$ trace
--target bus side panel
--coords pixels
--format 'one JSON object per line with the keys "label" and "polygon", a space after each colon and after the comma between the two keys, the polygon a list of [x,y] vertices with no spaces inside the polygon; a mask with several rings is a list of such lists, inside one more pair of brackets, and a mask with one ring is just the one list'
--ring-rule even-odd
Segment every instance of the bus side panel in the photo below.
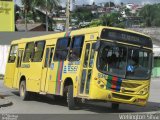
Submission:
{"label": "bus side panel", "polygon": [[78,73],[80,66],[78,65],[73,65],[69,64],[73,62],[71,62],[65,61],[63,66],[62,75],[62,79],[61,86],[60,90],[61,88],[60,94],[63,95],[64,87],[66,81],[67,83],[68,78],[72,80],[73,84],[74,89],[75,87],[74,92],[74,96],[77,96],[77,89],[78,91],[77,87],[78,89],[77,85],[78,81],[75,80],[78,79],[78,75],[79,71]]}
{"label": "bus side panel", "polygon": [[56,62],[52,62],[51,65],[51,70],[48,71],[47,77],[46,81],[48,82],[48,88],[47,93],[51,94],[55,94],[59,95],[58,89],[59,85],[57,82],[59,81],[57,81],[58,79],[58,63]]}
{"label": "bus side panel", "polygon": [[39,63],[31,63],[25,64],[30,68],[26,68],[22,69],[21,74],[23,74],[26,78],[26,83],[28,92],[29,91],[36,92],[40,92],[40,86],[41,74],[42,68],[42,64],[41,62]]}
{"label": "bus side panel", "polygon": [[4,85],[10,88],[12,88],[13,84],[14,77],[15,69],[15,63],[9,63],[6,65],[6,69],[4,81]]}

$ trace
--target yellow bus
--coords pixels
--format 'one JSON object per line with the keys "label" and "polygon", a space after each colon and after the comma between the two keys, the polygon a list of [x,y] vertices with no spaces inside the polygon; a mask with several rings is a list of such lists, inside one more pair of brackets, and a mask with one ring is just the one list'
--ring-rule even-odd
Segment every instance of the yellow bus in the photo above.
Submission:
{"label": "yellow bus", "polygon": [[30,38],[24,38],[20,40],[12,41],[6,69],[4,83],[7,87],[19,89],[20,96],[23,100],[27,100],[33,92],[43,94],[51,95],[66,96],[69,109],[74,109],[76,106],[79,100],[85,101],[91,101],[89,100],[110,102],[113,109],[118,109],[120,103],[131,104],[143,106],[146,104],[149,96],[150,81],[152,64],[152,41],[150,37],[140,33],[124,29],[99,26],[101,27],[86,28],[65,33],[66,32]]}

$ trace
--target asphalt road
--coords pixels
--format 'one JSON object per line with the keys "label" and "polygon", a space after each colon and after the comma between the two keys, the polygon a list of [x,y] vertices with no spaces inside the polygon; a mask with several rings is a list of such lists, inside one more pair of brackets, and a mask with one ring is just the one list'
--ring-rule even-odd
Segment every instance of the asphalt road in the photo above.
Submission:
{"label": "asphalt road", "polygon": [[160,79],[153,79],[151,83],[149,102],[148,103],[145,107],[136,106],[132,105],[121,104],[119,110],[117,110],[115,111],[110,108],[111,104],[109,103],[93,103],[81,105],[81,106],[79,109],[75,110],[68,110],[68,109],[64,100],[63,99],[59,99],[55,101],[54,100],[44,96],[40,95],[34,95],[32,99],[29,101],[22,101],[19,96],[18,92],[16,90],[12,90],[7,88],[3,86],[3,82],[1,79],[0,84],[0,93],[3,93],[7,99],[11,100],[13,103],[13,105],[6,107],[0,108],[0,113],[2,114],[6,113],[15,114],[90,114],[92,115],[102,113],[113,113],[116,115],[122,113],[134,113],[138,114],[147,113],[160,113]]}

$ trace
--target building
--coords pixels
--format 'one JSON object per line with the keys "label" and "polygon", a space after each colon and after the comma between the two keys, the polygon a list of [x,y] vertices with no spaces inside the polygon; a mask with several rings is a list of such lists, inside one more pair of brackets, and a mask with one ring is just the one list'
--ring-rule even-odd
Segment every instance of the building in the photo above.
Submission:
{"label": "building", "polygon": [[1,0],[0,3],[0,19],[1,17],[0,24],[0,31],[15,31],[15,25],[14,20],[15,22],[14,11],[14,1],[12,0]]}
{"label": "building", "polygon": [[127,5],[126,3],[126,8],[132,10],[132,9],[134,5],[135,4],[129,3]]}
{"label": "building", "polygon": [[8,54],[10,46],[8,45],[0,45],[0,59],[1,57],[0,62],[0,75],[4,75],[5,71],[6,64],[7,62]]}

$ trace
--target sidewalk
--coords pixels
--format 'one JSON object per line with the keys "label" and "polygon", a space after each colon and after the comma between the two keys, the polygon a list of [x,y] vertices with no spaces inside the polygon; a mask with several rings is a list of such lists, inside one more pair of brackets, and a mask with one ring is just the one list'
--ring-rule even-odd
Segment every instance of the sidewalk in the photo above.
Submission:
{"label": "sidewalk", "polygon": [[10,101],[1,94],[0,95],[0,109],[2,107],[6,107],[12,105],[12,102]]}
{"label": "sidewalk", "polygon": [[160,80],[160,77],[153,77],[152,76],[151,81],[154,80]]}

